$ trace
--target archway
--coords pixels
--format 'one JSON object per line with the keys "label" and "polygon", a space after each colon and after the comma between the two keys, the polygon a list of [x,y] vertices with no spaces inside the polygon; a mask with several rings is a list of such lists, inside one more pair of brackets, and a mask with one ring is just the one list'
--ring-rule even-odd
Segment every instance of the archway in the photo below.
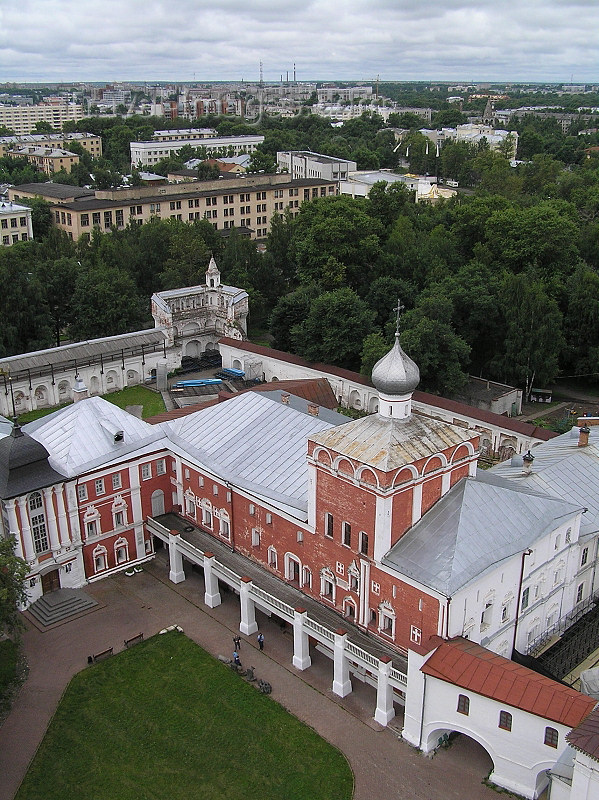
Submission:
{"label": "archway", "polygon": [[184,350],[184,355],[188,357],[197,357],[201,355],[202,350],[201,343],[197,340],[194,339],[186,343]]}
{"label": "archway", "polygon": [[37,386],[34,394],[36,406],[37,408],[47,406],[48,404],[48,391],[46,386]]}
{"label": "archway", "polygon": [[139,385],[140,381],[140,374],[135,370],[131,369],[127,371],[127,386]]}
{"label": "archway", "polygon": [[378,397],[374,396],[372,397],[371,397],[369,402],[368,409],[370,413],[374,413],[378,412],[379,408],[379,401]]}
{"label": "archway", "polygon": [[163,515],[165,513],[164,494],[163,490],[155,490],[151,496],[151,509],[152,517]]}
{"label": "archway", "polygon": [[241,370],[242,368],[242,362],[238,359],[234,359],[232,363],[232,368]]}
{"label": "archway", "polygon": [[118,374],[115,370],[109,370],[106,374],[106,386],[108,392],[117,390],[120,388],[120,384]]}
{"label": "archway", "polygon": [[97,395],[101,393],[100,386],[100,382],[98,376],[92,376],[90,381],[90,385],[89,390],[90,395]]}
{"label": "archway", "polygon": [[436,749],[451,747],[452,751],[459,755],[459,761],[463,766],[473,777],[482,779],[490,776],[495,768],[493,759],[487,749],[469,734],[450,729],[436,729],[428,735],[426,753]]}
{"label": "archway", "polygon": [[58,397],[59,403],[64,403],[72,397],[71,388],[70,384],[68,380],[64,380],[59,382],[58,387]]}

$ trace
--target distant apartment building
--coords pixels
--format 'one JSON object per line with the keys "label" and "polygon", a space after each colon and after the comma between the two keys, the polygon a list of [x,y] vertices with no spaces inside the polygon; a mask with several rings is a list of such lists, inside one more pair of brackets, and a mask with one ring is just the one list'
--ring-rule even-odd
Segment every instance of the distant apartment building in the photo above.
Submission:
{"label": "distant apartment building", "polygon": [[68,149],[72,143],[76,142],[96,158],[102,156],[102,137],[89,133],[76,133],[40,134],[30,134],[0,137],[0,157],[4,156],[11,150],[24,146],[42,146]]}
{"label": "distant apartment building", "polygon": [[191,140],[214,138],[217,136],[217,131],[212,128],[188,128],[186,129],[160,130],[155,131],[152,137],[152,141],[166,142],[183,141],[187,143]]}
{"label": "distant apartment building", "polygon": [[153,186],[101,191],[84,195],[74,195],[73,191],[76,187],[63,187],[64,191],[56,191],[57,184],[30,184],[9,188],[9,198],[15,200],[21,197],[41,196],[51,202],[55,224],[76,240],[83,234],[96,229],[109,233],[113,228],[122,229],[129,225],[146,223],[152,219],[175,219],[188,222],[204,219],[209,220],[215,229],[227,233],[234,228],[242,229],[254,239],[263,239],[268,235],[273,214],[283,215],[287,208],[295,217],[304,202],[320,197],[333,196],[338,192],[337,183],[316,178],[295,180],[284,174],[268,175],[252,174],[210,181],[198,181],[157,187]]}
{"label": "distant apartment building", "polygon": [[27,241],[33,238],[31,208],[8,201],[0,203],[0,241],[3,247],[12,245],[20,241]]}
{"label": "distant apartment building", "polygon": [[294,179],[305,178],[320,178],[331,181],[343,180],[347,178],[348,173],[357,169],[357,162],[311,152],[298,150],[277,152],[277,168],[279,172],[288,172]]}
{"label": "distant apartment building", "polygon": [[30,134],[35,128],[36,123],[40,121],[47,122],[56,130],[61,130],[63,123],[67,121],[80,121],[84,116],[83,105],[54,99],[38,105],[24,105],[18,106],[0,105],[0,126],[4,126],[12,130],[17,135]]}
{"label": "distant apartment building", "polygon": [[372,86],[337,87],[333,86],[322,88],[317,90],[317,98],[319,103],[327,103],[360,100],[364,99],[371,100],[373,93]]}
{"label": "distant apartment building", "polygon": [[315,115],[324,117],[341,123],[353,119],[359,118],[364,112],[375,113],[382,117],[383,121],[388,121],[390,114],[394,113],[398,110],[390,106],[378,105],[373,103],[367,104],[356,104],[326,103],[317,103],[311,107],[311,113]]}
{"label": "distant apartment building", "polygon": [[[189,138],[168,141],[156,140],[130,143],[131,161],[132,166],[145,169],[154,165],[163,159],[175,154],[186,145],[205,148],[207,155],[226,155],[235,156],[245,153],[252,153],[264,140],[264,136],[258,135],[246,135],[240,136],[208,137]],[[168,135],[172,132],[161,132]]]}
{"label": "distant apartment building", "polygon": [[61,170],[70,173],[74,165],[79,163],[79,156],[69,151],[60,148],[56,148],[41,146],[29,146],[20,146],[7,151],[7,155],[14,157],[27,158],[28,161],[39,170],[50,176]]}

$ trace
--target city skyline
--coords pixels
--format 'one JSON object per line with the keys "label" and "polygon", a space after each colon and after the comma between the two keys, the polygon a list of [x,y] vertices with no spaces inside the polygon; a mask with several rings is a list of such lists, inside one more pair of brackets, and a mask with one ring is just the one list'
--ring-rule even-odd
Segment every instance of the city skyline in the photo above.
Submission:
{"label": "city skyline", "polygon": [[346,0],[336,5],[330,0],[316,0],[295,8],[278,0],[222,0],[217,4],[187,0],[144,2],[138,1],[88,0],[83,4],[68,0],[24,0],[18,5],[0,7],[0,71],[3,81],[20,82],[133,81],[258,81],[261,61],[265,82],[293,76],[294,63],[298,80],[330,80],[391,81],[464,81],[586,83],[598,81],[596,47],[588,32],[596,28],[599,16],[595,0],[531,0],[521,7],[505,0],[492,3],[476,0],[373,0],[367,4]]}

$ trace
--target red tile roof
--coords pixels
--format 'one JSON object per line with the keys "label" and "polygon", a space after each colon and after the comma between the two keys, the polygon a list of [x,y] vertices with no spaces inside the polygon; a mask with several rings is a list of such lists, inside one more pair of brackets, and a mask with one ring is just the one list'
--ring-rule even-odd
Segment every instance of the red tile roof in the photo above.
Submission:
{"label": "red tile roof", "polygon": [[599,762],[599,706],[593,711],[573,730],[566,737],[569,743],[576,749],[588,755]]}
{"label": "red tile roof", "polygon": [[459,637],[443,642],[421,668],[424,673],[505,704],[570,727],[578,726],[589,714],[596,704],[595,700],[512,661],[496,654],[471,641]]}
{"label": "red tile roof", "polygon": [[[553,438],[558,435],[552,431],[498,414],[424,392],[414,391],[413,396],[414,401],[453,412],[457,415],[467,416],[485,423],[498,426],[508,430],[545,441]],[[298,356],[282,351],[249,342],[223,337],[220,343],[260,355],[273,358],[326,373],[367,386],[372,387],[372,382],[363,375],[331,365],[316,362],[312,363]]]}

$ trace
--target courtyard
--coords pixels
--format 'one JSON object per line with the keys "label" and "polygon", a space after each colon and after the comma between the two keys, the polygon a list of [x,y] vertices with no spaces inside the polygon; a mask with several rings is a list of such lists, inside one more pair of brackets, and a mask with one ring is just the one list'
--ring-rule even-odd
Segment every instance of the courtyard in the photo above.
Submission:
{"label": "courtyard", "polygon": [[[180,624],[186,635],[214,656],[223,655],[230,658],[239,623],[239,602],[234,593],[224,594],[222,604],[212,610],[203,605],[203,579],[195,571],[182,583],[175,586],[168,581],[166,565],[157,559],[141,573],[130,578],[121,574],[86,587],[86,591],[99,602],[94,611],[54,628],[41,630],[28,623],[23,645],[31,668],[28,678],[0,732],[0,800],[13,799],[70,679],[87,666],[87,656],[113,646],[116,652],[123,650],[123,640],[143,632],[146,639],[169,625]],[[481,748],[466,737],[459,737],[449,749],[443,749],[428,759],[399,739],[400,717],[387,729],[373,722],[374,689],[354,680],[354,692],[341,699],[331,692],[332,666],[326,657],[316,652],[312,667],[300,674],[291,666],[292,638],[273,620],[260,614],[259,625],[265,636],[265,652],[259,652],[255,637],[242,637],[240,655],[244,666],[255,666],[257,675],[272,683],[272,698],[342,752],[354,773],[354,800],[367,800],[380,795],[397,800],[491,800],[496,793],[481,782],[491,769],[491,761]]]}

